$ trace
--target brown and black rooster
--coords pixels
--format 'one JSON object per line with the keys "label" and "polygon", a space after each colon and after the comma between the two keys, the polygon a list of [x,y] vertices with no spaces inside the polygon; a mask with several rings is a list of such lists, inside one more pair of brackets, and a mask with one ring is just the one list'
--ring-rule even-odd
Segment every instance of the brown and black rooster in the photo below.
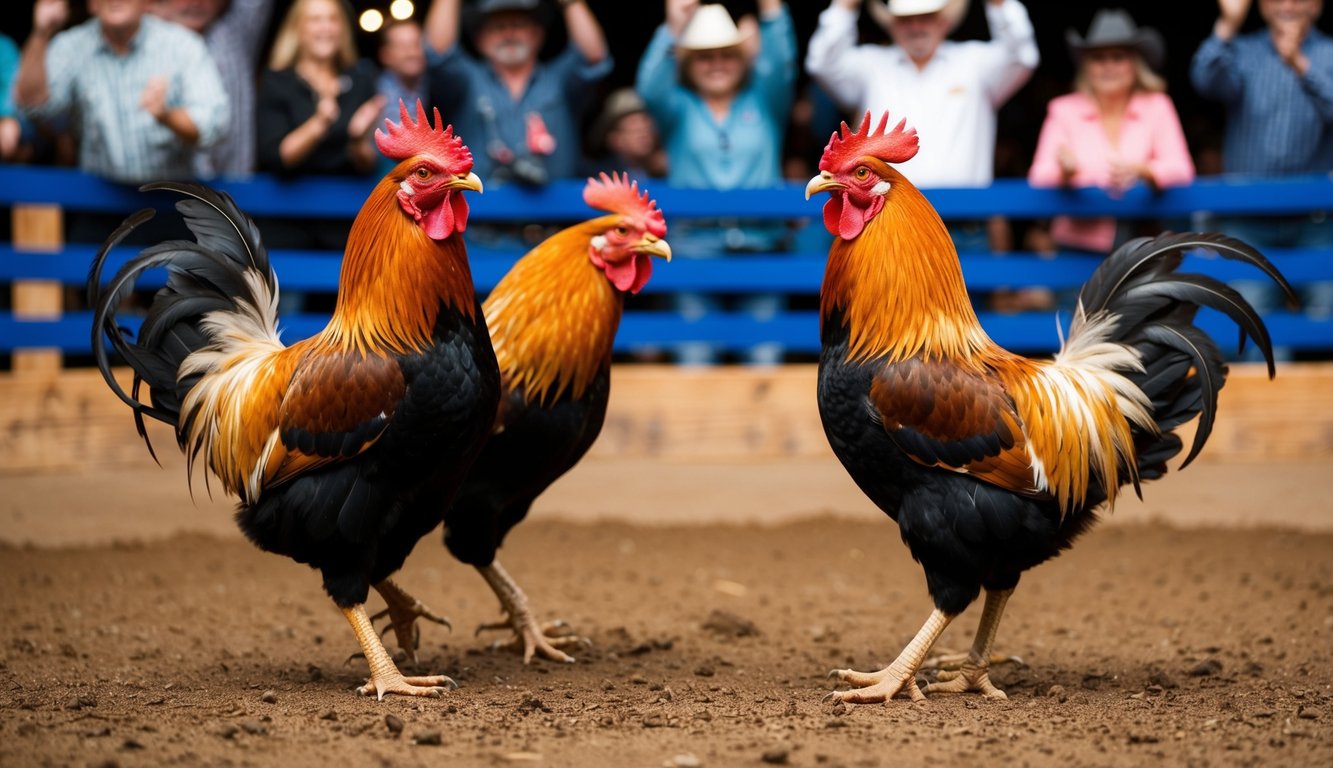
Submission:
{"label": "brown and black rooster", "polygon": [[[401,123],[375,133],[380,150],[400,163],[377,184],[355,219],[346,245],[335,312],[320,334],[287,346],[277,329],[277,282],[256,226],[227,195],[194,184],[156,183],[142,189],[175,191],[187,198],[176,204],[196,241],[169,241],[147,248],[125,265],[105,288],[100,279],[107,253],[152,212],[133,215],[109,240],[90,269],[89,292],[96,313],[93,334],[97,362],[113,391],[132,408],[144,439],[145,415],[173,426],[191,469],[200,457],[228,494],[239,497],[238,524],[257,546],[319,569],[326,591],[346,616],[370,665],[371,678],[359,691],[364,694],[440,695],[447,676],[404,677],[387,654],[363,606],[373,585],[405,626],[425,610],[390,581],[418,540],[441,522],[441,503],[452,498],[489,433],[499,396],[499,375],[461,237],[469,212],[462,191],[481,191],[469,151],[436,114],[433,129],[419,102],[415,122],[403,106]],[[115,311],[144,270],[165,266],[168,282],[154,297],[134,341],[116,325]],[[106,339],[134,370],[134,388],[127,394],[113,376]],[[146,385],[150,402],[138,397]]]}
{"label": "brown and black rooster", "polygon": [[957,254],[944,225],[925,197],[894,166],[917,153],[917,135],[902,124],[889,131],[887,113],[874,129],[868,113],[858,131],[834,132],[806,193],[829,192],[823,220],[834,236],[821,291],[821,351],[817,395],[822,421],[832,448],[859,487],[896,522],[912,555],[922,566],[935,609],[907,648],[886,668],[872,672],[837,670],[832,674],[855,688],[830,694],[836,700],[857,703],[882,702],[900,692],[922,699],[915,675],[942,630],[985,590],[986,598],[974,645],[954,677],[928,686],[927,692],[976,692],[1003,698],[988,676],[989,658],[1004,607],[1023,572],[1055,556],[1094,523],[1096,510],[1113,504],[1120,486],[1160,477],[1184,445],[1174,430],[1196,417],[1200,420],[1185,466],[1195,457],[1210,434],[1227,369],[1215,343],[1193,324],[1201,306],[1224,311],[1261,347],[1274,373],[1268,332],[1258,314],[1232,289],[1212,278],[1177,271],[1187,250],[1204,248],[1257,266],[1292,296],[1289,284],[1261,254],[1242,242],[1216,234],[1170,234],[1133,240],[1109,255],[1083,287],[1068,335],[1054,359],[1036,360],[1009,353],[988,338],[970,304]]}

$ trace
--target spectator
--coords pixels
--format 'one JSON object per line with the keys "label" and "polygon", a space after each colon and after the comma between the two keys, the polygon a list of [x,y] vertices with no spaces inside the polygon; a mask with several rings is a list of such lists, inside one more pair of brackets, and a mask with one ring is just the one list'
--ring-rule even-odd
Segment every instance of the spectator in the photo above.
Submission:
{"label": "spectator", "polygon": [[[1131,16],[1121,9],[1102,9],[1095,14],[1085,38],[1070,29],[1067,34],[1071,55],[1078,67],[1073,92],[1050,101],[1028,177],[1034,187],[1100,187],[1115,195],[1141,182],[1154,190],[1193,183],[1195,171],[1176,109],[1165,92],[1166,82],[1154,71],[1162,65],[1164,50],[1163,39],[1155,29],[1137,27]],[[1103,255],[1137,234],[1131,222],[1117,222],[1111,218],[1079,219],[1063,216],[1053,219],[1050,235],[1056,245]]]}
{"label": "spectator", "polygon": [[255,109],[257,72],[260,49],[273,9],[274,0],[157,0],[152,11],[162,17],[182,25],[201,35],[219,70],[231,109],[227,129],[222,139],[211,147],[197,153],[195,163],[198,175],[205,178],[217,177],[244,178],[253,173],[255,166]]}
{"label": "spectator", "polygon": [[[312,175],[367,175],[374,170],[379,154],[371,139],[384,105],[376,91],[374,66],[358,59],[347,8],[342,0],[295,0],[278,29],[270,54],[269,66],[259,85],[257,105],[258,168],[282,176]],[[352,222],[347,219],[320,220],[273,218],[260,222],[267,246],[275,248],[341,251],[345,246]],[[333,295],[313,297],[294,291],[283,291],[278,309],[283,314],[332,306]]]}
{"label": "spectator", "polygon": [[[758,0],[759,22],[747,16],[739,28],[723,5],[700,5],[697,0],[666,0],[666,22],[657,29],[639,65],[636,86],[663,135],[667,155],[668,179],[673,186],[722,190],[778,186],[782,181],[781,153],[796,80],[796,42],[789,12],[781,0]],[[673,224],[672,241],[680,255],[714,256],[729,252],[762,252],[788,249],[791,232],[782,222],[696,221],[686,225]],[[780,294],[759,294],[748,297],[744,308],[757,319],[768,319],[783,306]],[[684,315],[700,315],[717,307],[714,297],[678,293]],[[682,363],[695,364],[715,362],[716,350],[701,342],[678,350]],[[770,342],[747,351],[750,363],[776,363],[782,361],[782,346]],[[758,41],[751,40],[757,27]]]}
{"label": "spectator", "polygon": [[259,168],[282,175],[311,174],[368,174],[375,166],[377,152],[370,138],[383,108],[383,98],[376,93],[373,66],[359,61],[346,8],[340,0],[296,0],[288,11],[275,38],[267,70],[260,84],[257,109],[257,129]]}
{"label": "spectator", "polygon": [[[1202,42],[1191,63],[1190,78],[1200,95],[1224,102],[1226,113],[1221,165],[1226,174],[1261,177],[1333,172],[1333,40],[1313,26],[1322,11],[1322,0],[1259,0],[1258,9],[1265,26],[1250,33],[1239,34],[1249,10],[1250,0],[1218,0],[1220,14],[1209,37]],[[1224,217],[1215,227],[1261,248],[1333,248],[1333,221],[1324,210],[1305,215],[1265,217]],[[1231,283],[1263,313],[1278,308],[1282,300],[1280,292],[1267,282],[1246,280]],[[1306,286],[1304,300],[1307,312],[1323,316],[1333,313],[1333,283],[1322,282]]]}
{"label": "spectator", "polygon": [[588,175],[593,176],[600,172],[620,171],[641,182],[666,176],[666,159],[657,128],[642,99],[632,86],[614,90],[606,99],[602,109],[590,128],[586,144],[591,161]]}
{"label": "spectator", "polygon": [[454,128],[474,150],[474,170],[487,184],[513,182],[539,186],[551,179],[577,178],[583,163],[579,140],[582,115],[594,86],[610,72],[613,64],[602,28],[584,0],[558,0],[571,45],[550,61],[539,60],[549,14],[541,0],[479,0],[470,10],[466,27],[482,58],[475,58],[459,44],[460,0],[433,0],[426,22],[427,55],[435,103],[452,119]]}
{"label": "spectator", "polygon": [[18,154],[21,131],[18,113],[13,97],[13,87],[19,66],[19,50],[13,40],[6,35],[0,34],[0,162],[13,162]]}
{"label": "spectator", "polygon": [[48,120],[70,115],[72,129],[79,139],[79,165],[83,170],[118,181],[141,182],[192,177],[195,149],[211,147],[222,138],[228,120],[228,104],[216,66],[199,37],[180,27],[147,14],[148,0],[126,0],[92,3],[92,19],[59,33],[70,15],[67,0],[35,0],[32,32],[24,46],[15,93],[17,104],[31,120]]}
{"label": "spectator", "polygon": [[[888,0],[886,11],[875,15],[892,38],[893,45],[857,44],[858,0],[833,0],[821,14],[807,50],[806,70],[843,108],[857,113],[890,111],[893,116],[905,118],[926,138],[919,153],[900,168],[919,187],[986,187],[993,181],[997,110],[1029,79],[1040,60],[1033,29],[1026,8],[1017,0],[986,0],[985,9],[992,40],[956,42],[946,39],[964,15],[966,0]],[[951,232],[960,251],[988,248],[990,222],[951,222]]]}
{"label": "spectator", "polygon": [[[400,103],[412,108],[419,101],[424,104],[431,104],[426,71],[426,60],[421,27],[415,20],[393,20],[381,30],[378,57],[382,69],[376,83],[377,91],[385,102],[381,119],[400,120]],[[386,173],[396,165],[395,161],[381,155],[378,162],[380,174]]]}

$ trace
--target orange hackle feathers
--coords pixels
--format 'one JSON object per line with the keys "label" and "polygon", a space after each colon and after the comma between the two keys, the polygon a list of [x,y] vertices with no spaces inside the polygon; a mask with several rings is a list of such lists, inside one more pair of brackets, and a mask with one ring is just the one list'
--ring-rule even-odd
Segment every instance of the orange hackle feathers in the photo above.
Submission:
{"label": "orange hackle feathers", "polygon": [[583,193],[584,201],[592,208],[622,215],[630,218],[657,237],[665,237],[667,229],[663,214],[656,206],[656,202],[650,199],[646,190],[640,193],[637,182],[630,180],[628,174],[614,173],[610,176],[603,172],[599,179],[589,178]]}
{"label": "orange hackle feathers", "polygon": [[948,230],[923,195],[893,168],[885,168],[891,179],[890,200],[859,236],[851,241],[835,238],[831,247],[821,290],[821,324],[839,310],[850,334],[849,358],[861,360],[882,356],[899,361],[919,354],[963,358],[990,343],[972,308]]}
{"label": "orange hackle feathers", "polygon": [[[475,294],[464,242],[455,236],[443,241],[432,240],[423,229],[401,214],[397,202],[398,186],[391,175],[380,182],[368,199],[349,234],[341,272],[339,292],[333,315],[321,337],[338,347],[363,351],[382,350],[400,354],[423,349],[431,342],[434,324],[441,308],[451,308],[471,318],[475,316]],[[386,269],[386,259],[395,261],[392,269]]]}
{"label": "orange hackle feathers", "polygon": [[483,307],[505,390],[522,392],[529,401],[546,402],[569,390],[574,398],[580,397],[604,365],[609,364],[613,343],[623,309],[623,296],[587,258],[588,242],[608,226],[607,216],[558,231],[518,262],[488,296]]}
{"label": "orange hackle feathers", "polygon": [[451,171],[460,175],[469,172],[472,166],[472,153],[453,132],[451,125],[445,127],[438,108],[433,108],[434,126],[428,121],[422,102],[418,100],[416,106],[417,117],[414,121],[408,111],[406,104],[400,100],[400,123],[396,124],[385,118],[385,129],[376,129],[375,136],[377,146],[386,157],[399,161],[428,152],[450,167]]}
{"label": "orange hackle feathers", "polygon": [[890,131],[886,131],[889,113],[885,110],[875,130],[870,130],[872,115],[867,111],[858,130],[853,132],[845,121],[841,123],[840,132],[836,131],[832,134],[819,164],[820,170],[834,170],[846,163],[860,157],[872,156],[889,163],[902,163],[914,157],[919,147],[918,137],[915,128],[907,129],[905,117]]}

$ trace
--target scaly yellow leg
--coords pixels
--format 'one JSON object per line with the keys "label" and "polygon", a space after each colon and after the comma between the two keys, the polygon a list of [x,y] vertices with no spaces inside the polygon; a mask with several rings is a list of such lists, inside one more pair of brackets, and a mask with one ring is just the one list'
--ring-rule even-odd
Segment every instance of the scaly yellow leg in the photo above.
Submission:
{"label": "scaly yellow leg", "polygon": [[365,685],[357,689],[361,695],[376,695],[380,701],[387,693],[418,696],[440,696],[446,691],[443,686],[458,687],[452,679],[444,675],[415,677],[404,677],[395,665],[385,649],[362,603],[348,608],[343,608],[342,612],[351,625],[370,667],[371,677]]}
{"label": "scaly yellow leg", "polygon": [[946,678],[941,675],[941,681],[929,684],[926,689],[926,693],[954,693],[979,692],[989,698],[1006,699],[1007,695],[991,683],[988,673],[992,658],[991,650],[1006,603],[1014,590],[1010,589],[998,591],[987,590],[983,611],[973,646],[957,672]]}
{"label": "scaly yellow leg", "polygon": [[386,602],[386,608],[370,617],[372,623],[387,616],[390,621],[380,632],[380,637],[391,628],[394,632],[399,646],[407,653],[413,664],[417,663],[417,651],[419,647],[420,632],[416,619],[423,618],[451,629],[451,625],[448,619],[438,615],[414,597],[407,593],[390,579],[386,579],[373,586]]}
{"label": "scaly yellow leg", "polygon": [[935,608],[917,634],[894,661],[882,670],[868,673],[847,669],[831,671],[829,676],[859,687],[851,690],[832,692],[826,699],[850,703],[877,703],[886,701],[905,689],[913,701],[924,701],[924,696],[916,683],[915,674],[931,647],[955,616]]}
{"label": "scaly yellow leg", "polygon": [[515,636],[511,641],[496,646],[518,648],[521,642],[525,665],[537,654],[543,658],[566,663],[574,663],[574,658],[558,649],[563,646],[587,645],[589,641],[574,634],[554,635],[547,634],[552,630],[559,631],[567,626],[562,621],[544,626],[538,624],[529,608],[526,596],[510,575],[503,568],[496,559],[490,565],[477,568],[500,601],[503,610],[507,615],[508,623],[485,624],[478,628],[477,633],[487,630],[511,628]]}

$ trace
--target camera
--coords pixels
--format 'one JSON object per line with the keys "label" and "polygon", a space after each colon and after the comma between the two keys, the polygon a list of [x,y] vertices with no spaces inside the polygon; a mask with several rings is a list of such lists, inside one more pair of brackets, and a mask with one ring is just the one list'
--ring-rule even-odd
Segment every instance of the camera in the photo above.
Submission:
{"label": "camera", "polygon": [[529,186],[545,186],[549,180],[549,174],[543,162],[531,156],[515,156],[511,162],[504,164],[497,164],[495,175],[498,180],[510,180]]}

